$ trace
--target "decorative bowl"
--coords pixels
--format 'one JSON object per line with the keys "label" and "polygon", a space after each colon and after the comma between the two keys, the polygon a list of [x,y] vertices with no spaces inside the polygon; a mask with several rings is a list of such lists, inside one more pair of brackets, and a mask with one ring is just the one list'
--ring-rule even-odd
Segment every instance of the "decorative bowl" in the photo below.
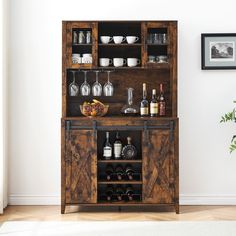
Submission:
{"label": "decorative bowl", "polygon": [[106,115],[108,111],[109,107],[109,105],[104,105],[97,103],[93,104],[86,104],[80,105],[80,110],[83,115],[89,117],[100,117]]}

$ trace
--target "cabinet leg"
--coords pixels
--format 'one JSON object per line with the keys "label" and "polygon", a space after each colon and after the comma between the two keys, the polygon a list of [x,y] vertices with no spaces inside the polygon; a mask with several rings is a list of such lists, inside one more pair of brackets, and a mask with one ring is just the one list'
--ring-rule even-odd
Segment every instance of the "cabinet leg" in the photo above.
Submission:
{"label": "cabinet leg", "polygon": [[61,207],[61,214],[65,214],[65,204],[62,204]]}
{"label": "cabinet leg", "polygon": [[118,211],[121,212],[121,206],[118,206]]}
{"label": "cabinet leg", "polygon": [[176,214],[177,214],[181,213],[179,211],[179,204],[175,204],[175,208]]}

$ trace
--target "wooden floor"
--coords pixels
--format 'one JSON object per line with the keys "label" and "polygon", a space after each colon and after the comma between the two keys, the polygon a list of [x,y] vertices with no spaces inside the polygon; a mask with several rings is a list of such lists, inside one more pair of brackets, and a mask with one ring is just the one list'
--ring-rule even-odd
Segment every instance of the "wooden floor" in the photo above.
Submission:
{"label": "wooden floor", "polygon": [[[67,214],[61,215],[59,206],[10,206],[5,209],[4,215],[0,215],[0,222],[9,221],[29,221],[33,220],[42,221],[85,221],[89,220],[94,221],[100,220],[125,221],[166,221],[170,220],[185,221],[200,221],[223,220],[236,220],[236,206],[181,206],[179,215],[175,214],[175,212],[169,211],[171,209],[163,209],[157,208],[155,212],[153,212],[153,207],[151,210],[147,208],[129,208],[121,209],[121,212],[117,211],[117,208],[106,208],[102,207],[98,208],[79,208],[80,212],[77,212],[78,208],[67,208]],[[165,212],[159,212],[160,210]]]}

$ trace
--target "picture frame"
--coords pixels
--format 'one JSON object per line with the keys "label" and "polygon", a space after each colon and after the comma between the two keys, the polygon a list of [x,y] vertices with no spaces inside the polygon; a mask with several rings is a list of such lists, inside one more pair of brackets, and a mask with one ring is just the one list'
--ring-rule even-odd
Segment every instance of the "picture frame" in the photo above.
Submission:
{"label": "picture frame", "polygon": [[236,69],[236,33],[203,33],[205,34],[201,34],[201,66],[202,70],[229,70]]}

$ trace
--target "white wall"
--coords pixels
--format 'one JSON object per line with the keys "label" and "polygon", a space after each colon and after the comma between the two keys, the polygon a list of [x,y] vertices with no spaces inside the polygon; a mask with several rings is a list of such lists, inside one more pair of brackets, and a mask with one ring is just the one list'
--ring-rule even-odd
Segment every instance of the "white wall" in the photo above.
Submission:
{"label": "white wall", "polygon": [[10,31],[10,77],[9,81],[10,95],[9,99],[10,109],[9,118],[10,172],[9,191],[11,204],[32,204],[59,203],[60,189],[60,128],[61,106],[61,51],[62,39],[61,20],[179,20],[179,99],[180,135],[180,191],[182,203],[203,204],[236,204],[236,152],[230,156],[228,152],[228,145],[235,128],[234,124],[223,125],[219,123],[221,114],[233,108],[233,101],[236,97],[236,71],[201,71],[200,66],[200,34],[204,32],[236,32],[235,0],[215,1],[180,1],[162,0],[131,1],[123,0],[115,1],[49,0],[11,0]]}
{"label": "white wall", "polygon": [[7,155],[8,157],[7,149],[8,151],[7,140],[8,142],[7,133],[7,128],[8,124],[7,120],[8,114],[7,98],[8,92],[7,84],[8,78],[8,49],[7,45],[8,39],[8,26],[9,18],[8,20],[9,12],[9,2],[6,0],[0,0],[0,58],[0,97],[0,215],[3,211],[3,207],[4,209],[7,205],[8,195],[7,188],[8,184],[7,183],[7,179],[8,175],[7,174],[8,170],[7,165],[8,160]]}

